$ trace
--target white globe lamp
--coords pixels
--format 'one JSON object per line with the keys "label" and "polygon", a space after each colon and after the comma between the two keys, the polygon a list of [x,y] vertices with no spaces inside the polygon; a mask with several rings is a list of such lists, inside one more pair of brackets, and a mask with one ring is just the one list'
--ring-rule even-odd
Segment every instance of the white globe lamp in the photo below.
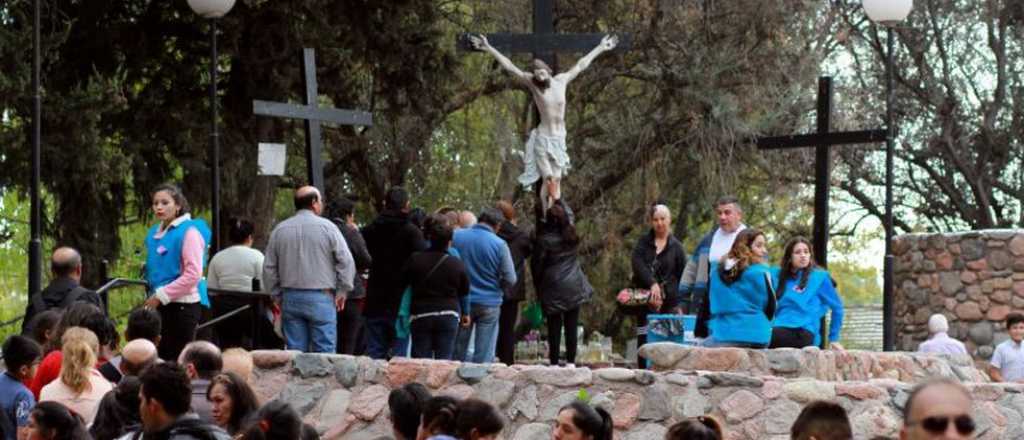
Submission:
{"label": "white globe lamp", "polygon": [[235,4],[235,0],[187,0],[188,4],[193,11],[204,18],[220,18],[229,12]]}
{"label": "white globe lamp", "polygon": [[862,5],[866,13],[871,20],[886,26],[891,26],[906,19],[913,6],[913,0],[862,0]]}

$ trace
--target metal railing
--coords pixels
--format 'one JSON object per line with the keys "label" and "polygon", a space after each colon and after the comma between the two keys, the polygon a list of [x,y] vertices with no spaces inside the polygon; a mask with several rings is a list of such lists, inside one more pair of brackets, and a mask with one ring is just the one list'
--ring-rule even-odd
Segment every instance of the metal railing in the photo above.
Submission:
{"label": "metal railing", "polygon": [[[126,287],[138,286],[147,287],[148,283],[146,281],[140,280],[121,278],[116,278],[108,281],[96,291],[102,300],[104,313],[109,316],[109,292],[113,290],[120,289]],[[21,314],[10,320],[0,323],[0,330],[17,324],[24,319],[25,315]],[[126,315],[132,310],[130,310],[113,318],[117,319]]]}
{"label": "metal railing", "polygon": [[215,326],[229,319],[237,316],[245,312],[249,313],[250,337],[250,346],[245,348],[251,350],[257,347],[262,340],[260,320],[265,316],[267,306],[272,300],[272,296],[269,292],[257,291],[243,291],[208,287],[207,291],[215,311],[218,298],[240,300],[246,304],[234,308],[198,326],[196,330],[198,332],[206,328]]}

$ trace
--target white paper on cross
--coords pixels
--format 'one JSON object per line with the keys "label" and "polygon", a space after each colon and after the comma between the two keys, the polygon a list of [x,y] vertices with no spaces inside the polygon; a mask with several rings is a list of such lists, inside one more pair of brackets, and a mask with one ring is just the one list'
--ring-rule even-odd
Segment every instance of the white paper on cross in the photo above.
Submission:
{"label": "white paper on cross", "polygon": [[286,145],[282,143],[258,143],[258,163],[260,175],[267,175],[280,176],[284,174],[287,155],[286,154]]}

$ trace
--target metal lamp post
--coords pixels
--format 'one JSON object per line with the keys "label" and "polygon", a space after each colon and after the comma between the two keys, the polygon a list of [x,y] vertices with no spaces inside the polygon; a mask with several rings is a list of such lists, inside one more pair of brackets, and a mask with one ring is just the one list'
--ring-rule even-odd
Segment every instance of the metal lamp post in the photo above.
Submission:
{"label": "metal lamp post", "polygon": [[41,291],[42,268],[41,255],[41,203],[40,199],[41,161],[41,102],[40,79],[40,0],[34,1],[32,85],[33,90],[31,171],[30,192],[30,240],[28,250],[29,255],[28,286],[29,299]]}
{"label": "metal lamp post", "polygon": [[212,233],[211,254],[217,252],[220,247],[220,152],[218,121],[217,77],[218,63],[217,40],[217,20],[229,12],[234,5],[235,0],[188,0],[188,4],[193,11],[204,18],[209,18],[211,25],[210,36],[211,40],[210,91],[211,121],[211,187]]}
{"label": "metal lamp post", "polygon": [[913,0],[863,0],[862,5],[869,18],[874,22],[887,27],[886,74],[886,110],[885,123],[888,132],[886,146],[885,209],[885,245],[883,303],[883,349],[891,352],[894,348],[894,257],[892,253],[893,223],[893,157],[896,131],[893,116],[894,94],[893,60],[894,46],[894,36],[893,27],[906,18],[913,6]]}

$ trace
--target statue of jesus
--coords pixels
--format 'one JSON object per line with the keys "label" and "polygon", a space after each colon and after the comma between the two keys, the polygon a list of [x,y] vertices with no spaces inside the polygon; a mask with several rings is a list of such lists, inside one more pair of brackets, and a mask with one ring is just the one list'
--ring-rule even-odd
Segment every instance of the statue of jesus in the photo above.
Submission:
{"label": "statue of jesus", "polygon": [[505,56],[491,46],[484,35],[470,35],[470,41],[474,49],[485,51],[495,58],[501,66],[529,89],[540,116],[540,124],[530,132],[526,145],[526,151],[524,159],[525,171],[518,178],[519,183],[527,187],[543,177],[546,181],[541,190],[541,197],[545,211],[555,200],[560,198],[560,180],[570,167],[570,161],[566,149],[566,127],[565,123],[566,91],[568,84],[590,65],[593,60],[602,53],[614,49],[618,42],[618,37],[611,35],[604,36],[600,44],[583,57],[570,70],[556,75],[544,61],[534,58],[529,72],[522,71]]}

